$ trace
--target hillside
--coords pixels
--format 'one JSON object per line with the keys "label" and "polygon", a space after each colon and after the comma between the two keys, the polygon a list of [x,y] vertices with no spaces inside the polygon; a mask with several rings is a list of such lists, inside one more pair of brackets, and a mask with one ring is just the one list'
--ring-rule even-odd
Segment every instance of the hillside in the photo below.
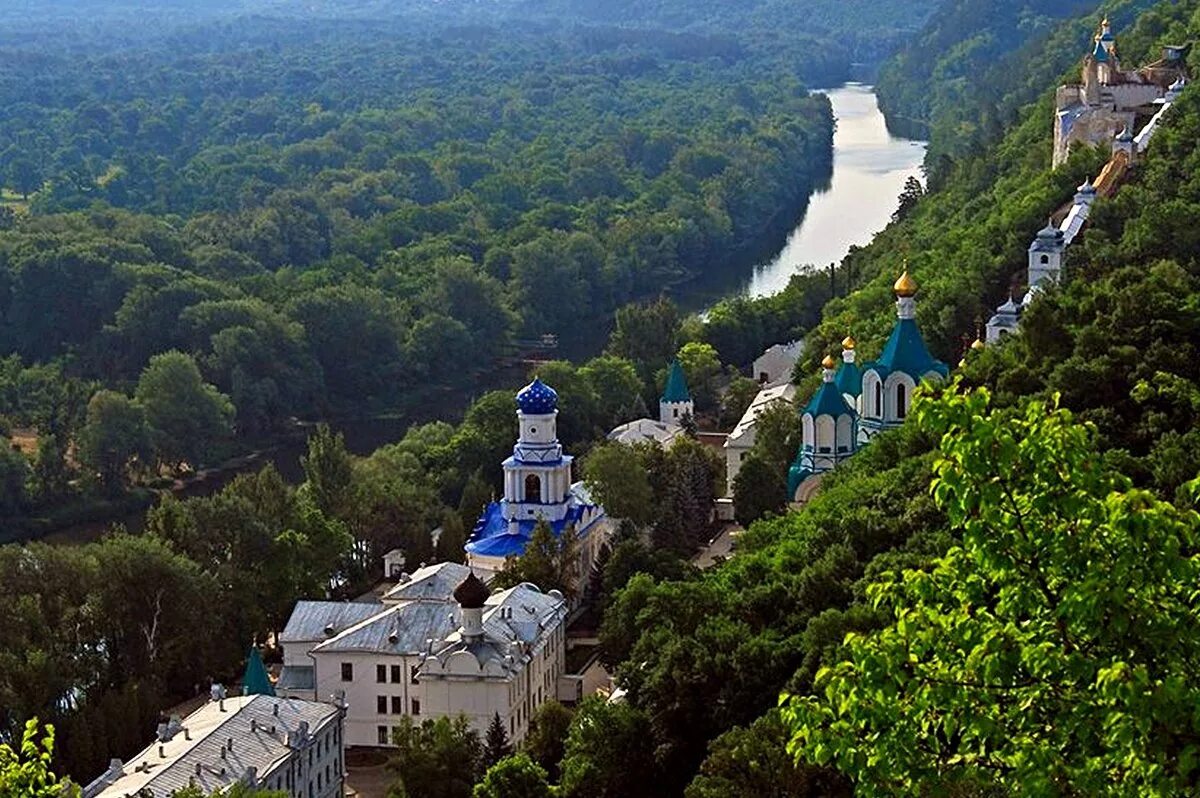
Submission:
{"label": "hillside", "polygon": [[[1104,463],[1151,493],[1186,510],[1193,502],[1184,484],[1200,472],[1200,427],[1194,410],[1200,391],[1196,344],[1200,330],[1200,252],[1192,229],[1200,211],[1197,173],[1200,95],[1187,91],[1153,144],[1146,162],[1111,201],[1101,202],[1083,239],[1071,252],[1065,284],[1029,309],[1019,336],[979,353],[967,351],[978,327],[1023,272],[1029,239],[1084,178],[1095,174],[1106,155],[1081,151],[1059,172],[1050,172],[1051,84],[1043,84],[1038,101],[1025,107],[999,143],[963,157],[940,188],[927,195],[912,213],[844,262],[838,277],[858,287],[825,307],[823,322],[809,335],[804,374],[817,374],[818,361],[851,330],[864,360],[874,358],[894,320],[891,283],[907,263],[920,286],[917,318],[936,355],[953,364],[966,356],[965,384],[991,388],[1001,424],[1030,399],[1058,400],[1095,427]],[[738,771],[787,738],[770,709],[782,688],[806,696],[820,664],[836,662],[845,632],[875,629],[882,621],[866,604],[865,584],[891,568],[918,567],[954,544],[947,519],[928,491],[937,437],[914,423],[878,442],[827,478],[817,498],[803,509],[755,525],[730,564],[689,583],[639,581],[625,590],[609,617],[606,640],[624,661],[620,671],[634,704],[651,719],[661,760],[671,770],[701,768],[687,795],[716,796],[747,783]],[[1119,34],[1123,57],[1138,62],[1166,41],[1191,39],[1200,33],[1199,3],[1161,3]],[[837,794],[829,773],[802,765],[769,785],[800,784],[793,795]]]}

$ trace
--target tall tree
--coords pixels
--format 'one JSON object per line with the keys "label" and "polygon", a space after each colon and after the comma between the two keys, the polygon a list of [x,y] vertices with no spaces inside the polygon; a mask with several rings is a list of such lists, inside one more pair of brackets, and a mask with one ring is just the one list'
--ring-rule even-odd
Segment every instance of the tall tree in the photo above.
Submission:
{"label": "tall tree", "polygon": [[608,703],[601,697],[588,697],[579,707],[568,734],[562,766],[562,793],[567,798],[646,798],[661,794],[652,746],[646,744],[652,737],[649,718],[643,712],[625,703]]}
{"label": "tall tree", "polygon": [[522,749],[556,781],[565,749],[565,743],[572,719],[572,712],[554,699],[542,704],[532,715],[529,730],[522,744]]}
{"label": "tall tree", "polygon": [[775,466],[753,452],[742,464],[734,480],[733,486],[736,520],[741,526],[746,527],[766,514],[783,512],[787,502],[786,491],[787,487],[782,475]]}
{"label": "tall tree", "polygon": [[120,490],[129,480],[131,463],[136,458],[149,461],[151,452],[150,435],[144,412],[140,405],[123,394],[112,391],[100,391],[89,401],[85,425],[80,429],[77,443],[79,461],[97,473],[102,485],[111,492]]}
{"label": "tall tree", "polygon": [[[1046,795],[1178,795],[1200,790],[1200,720],[1192,709],[1200,703],[1200,688],[1190,676],[1200,664],[1200,623],[1194,586],[1200,576],[1200,513],[1163,502],[1107,468],[1096,452],[1095,429],[1063,410],[1032,400],[1017,413],[989,412],[989,394],[981,390],[913,403],[918,421],[941,439],[932,492],[962,541],[927,569],[887,573],[867,590],[870,600],[892,619],[878,632],[848,636],[844,660],[818,673],[813,695],[789,698],[784,713],[794,735],[788,750],[810,762],[833,765],[855,779],[863,795],[925,794],[931,791],[999,789],[1005,792]],[[1200,495],[1200,479],[1187,486],[1192,497]]]}
{"label": "tall tree", "polygon": [[483,761],[486,768],[491,767],[509,755],[512,750],[507,731],[497,711],[489,725],[485,733]]}
{"label": "tall tree", "polygon": [[650,523],[654,516],[653,493],[644,459],[635,447],[614,442],[603,444],[592,450],[584,460],[583,471],[584,480],[593,498],[604,507],[609,516],[619,519],[626,519],[641,527]]}
{"label": "tall tree", "polygon": [[471,798],[473,787],[483,773],[482,763],[483,747],[476,732],[470,728],[465,718],[426,720],[420,725],[415,725],[408,716],[403,716],[393,735],[395,750],[390,766],[397,774],[402,795],[438,798]]}
{"label": "tall tree", "polygon": [[353,475],[353,461],[346,447],[343,434],[333,432],[327,423],[319,423],[313,435],[308,438],[306,454],[301,456],[301,463],[305,476],[304,490],[309,493],[316,507],[330,517],[345,519],[349,513]]}
{"label": "tall tree", "polygon": [[185,461],[197,466],[209,452],[214,442],[230,433],[234,410],[230,400],[204,381],[193,358],[177,350],[154,356],[139,378],[135,394],[138,403],[144,408],[160,458],[165,462],[176,467]]}

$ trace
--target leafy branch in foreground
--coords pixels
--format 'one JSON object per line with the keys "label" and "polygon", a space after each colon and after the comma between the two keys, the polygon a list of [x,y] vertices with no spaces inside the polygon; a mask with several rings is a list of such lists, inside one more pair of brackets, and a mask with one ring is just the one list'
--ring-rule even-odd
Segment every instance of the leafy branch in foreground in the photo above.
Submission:
{"label": "leafy branch in foreground", "polygon": [[[812,696],[784,696],[781,701],[792,735],[788,750],[801,760],[833,765],[856,780],[861,795],[969,794],[990,789],[1021,795],[1158,796],[1195,794],[1200,785],[1200,685],[1200,623],[1196,586],[1200,572],[1200,515],[1160,500],[1106,469],[1096,450],[1094,429],[1055,406],[1029,401],[1017,417],[991,411],[989,393],[979,390],[923,400],[913,408],[921,425],[943,436],[931,491],[962,540],[930,569],[891,573],[867,591],[876,608],[892,617],[891,625],[870,635],[847,635],[843,661],[819,672]],[[1192,497],[1200,495],[1199,479],[1187,487]]]}

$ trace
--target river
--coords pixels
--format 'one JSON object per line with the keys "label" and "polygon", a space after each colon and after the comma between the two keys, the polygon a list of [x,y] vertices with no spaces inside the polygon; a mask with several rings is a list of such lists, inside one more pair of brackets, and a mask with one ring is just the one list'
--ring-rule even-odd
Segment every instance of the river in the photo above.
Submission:
{"label": "river", "polygon": [[[794,273],[841,260],[853,245],[864,245],[887,225],[897,205],[898,196],[908,177],[919,175],[926,143],[895,137],[888,132],[871,86],[852,82],[844,86],[823,90],[830,100],[837,124],[833,141],[833,165],[829,184],[813,194],[806,210],[777,253],[740,278],[721,277],[723,283],[715,297],[699,287],[694,294],[678,297],[684,308],[727,295],[764,296],[782,291]],[[263,458],[229,469],[184,489],[181,496],[207,495],[219,489],[239,472],[256,470],[268,461],[273,462],[287,480],[298,481],[302,478],[299,458],[306,448],[302,439],[287,441],[265,453]],[[345,434],[349,449],[357,454],[366,454],[383,445],[399,440],[410,422],[428,421],[433,418],[340,421],[333,425]],[[75,543],[97,539],[107,527],[108,523],[81,524],[52,533],[44,539],[52,542]],[[452,421],[465,402],[446,402],[435,417]],[[137,512],[119,520],[133,532],[141,528],[144,514]],[[498,387],[502,376],[493,374],[490,387]],[[506,373],[503,378],[511,382],[516,377]]]}
{"label": "river", "polygon": [[898,204],[898,197],[907,179],[919,175],[926,148],[926,143],[899,138],[889,133],[872,87],[858,83],[849,83],[843,86],[826,90],[837,123],[833,141],[833,168],[829,186],[814,193],[803,217],[790,234],[779,253],[756,267],[743,281],[737,293],[754,297],[774,294],[784,289],[792,275],[804,270],[841,261],[851,247],[865,245],[888,224]]}

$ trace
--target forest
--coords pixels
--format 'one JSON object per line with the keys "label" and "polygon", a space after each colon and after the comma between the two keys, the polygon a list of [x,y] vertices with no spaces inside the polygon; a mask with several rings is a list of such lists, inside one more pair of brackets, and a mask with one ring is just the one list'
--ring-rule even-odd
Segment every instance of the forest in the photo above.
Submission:
{"label": "forest", "polygon": [[[403,790],[416,794],[432,779],[453,796],[536,796],[919,795],[1188,795],[1200,788],[1193,682],[1197,662],[1194,595],[1200,386],[1197,217],[1200,213],[1200,98],[1185,90],[1145,160],[1113,199],[1098,202],[1083,237],[1071,248],[1064,282],[1028,309],[1019,334],[980,352],[969,348],[990,312],[1022,279],[1029,238],[1108,154],[1081,149],[1058,171],[1050,171],[1052,87],[1077,69],[1079,33],[1094,30],[1102,12],[1091,8],[1057,26],[1042,19],[1021,46],[993,128],[941,164],[936,183],[906,204],[893,225],[830,273],[800,277],[779,297],[722,302],[703,320],[684,318],[665,300],[617,310],[605,354],[579,366],[559,361],[542,374],[563,393],[564,443],[584,453],[584,479],[626,501],[619,511],[649,531],[650,546],[625,533],[597,579],[602,655],[628,692],[625,704],[585,703],[572,715],[550,704],[530,745],[510,757],[484,757],[482,743],[447,724],[410,728],[396,771]],[[217,671],[234,672],[247,643],[279,626],[289,598],[357,575],[370,557],[439,523],[461,530],[490,492],[496,463],[513,436],[510,393],[484,394],[459,425],[425,424],[369,458],[350,458],[330,432],[312,438],[299,488],[266,470],[211,498],[161,503],[143,537],[115,536],[85,547],[2,547],[0,567],[21,611],[0,640],[0,698],[12,723],[37,713],[60,723],[68,769],[86,772],[111,752],[87,748],[107,716],[137,717],[210,675],[192,654],[211,645]],[[704,522],[692,512],[719,476],[689,442],[663,453],[590,445],[607,424],[655,395],[662,363],[678,354],[694,388],[711,389],[726,365],[740,366],[774,336],[808,331],[799,376],[802,396],[814,385],[818,362],[851,330],[866,361],[878,352],[894,320],[891,283],[906,266],[918,281],[918,322],[935,355],[960,367],[953,385],[922,397],[906,427],[884,436],[828,478],[812,503],[784,513],[781,476],[795,450],[795,414],[776,414],[751,457],[759,463],[754,519],[729,562],[699,573],[679,557],[704,538]],[[154,457],[179,457],[160,446],[171,413],[149,411],[172,386],[234,427],[244,412],[247,367],[213,370],[237,340],[258,343],[273,326],[294,332],[301,353],[323,365],[312,341],[333,341],[346,323],[329,324],[329,339],[310,332],[329,312],[292,315],[291,306],[353,290],[340,307],[358,314],[380,302],[408,315],[373,340],[388,341],[442,304],[409,304],[437,278],[466,293],[467,278],[495,280],[512,333],[535,333],[513,288],[519,245],[501,272],[469,254],[427,273],[423,254],[467,234],[457,229],[388,242],[384,261],[266,266],[252,248],[219,253],[219,262],[248,264],[247,275],[173,269],[239,293],[112,318],[178,320],[221,332],[220,318],[275,320],[243,324],[223,340],[177,338],[176,352],[142,350],[114,383],[84,334],[67,346],[29,337],[25,345],[52,351],[9,359],[2,396],[51,423],[61,408],[77,408],[67,438],[103,415],[94,397],[120,418],[143,416]],[[178,220],[143,194],[130,211],[59,193],[51,179],[13,221],[13,252],[62,247],[86,224],[96,248],[124,256],[142,246],[153,269],[172,241],[191,253],[194,219],[223,219],[234,241],[261,207],[192,207]],[[1200,36],[1200,2],[1180,0],[1129,13],[1119,32],[1123,58],[1144,61],[1160,45]],[[144,603],[156,588],[189,596],[224,595],[235,609],[201,617],[203,601],[176,605],[160,639],[146,637]],[[366,322],[330,352],[333,367],[352,368]],[[554,585],[554,557],[513,565]],[[1025,6],[1013,3],[995,29],[1019,29]],[[818,103],[797,92],[813,126],[827,125]],[[947,52],[978,33],[969,26],[948,32]],[[737,414],[741,396],[728,409],[710,392],[706,412]],[[685,188],[734,176],[728,165]],[[82,297],[63,323],[93,309]],[[453,767],[470,750],[469,780]],[[413,364],[397,355],[395,372],[408,376]],[[946,0],[944,20],[966,4]],[[46,632],[74,628],[75,641]]]}

